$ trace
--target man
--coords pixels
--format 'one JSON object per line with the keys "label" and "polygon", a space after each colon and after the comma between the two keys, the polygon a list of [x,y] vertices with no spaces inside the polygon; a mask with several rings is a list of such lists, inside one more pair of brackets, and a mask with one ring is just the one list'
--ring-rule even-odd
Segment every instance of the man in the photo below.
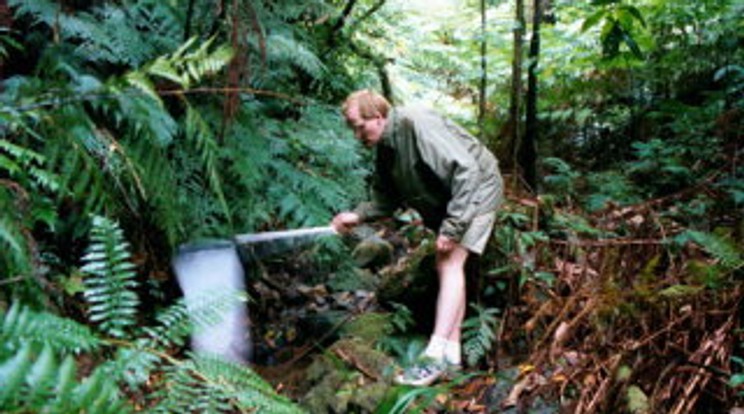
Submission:
{"label": "man", "polygon": [[464,265],[469,255],[482,253],[493,229],[496,211],[503,198],[502,181],[496,158],[476,139],[459,126],[428,109],[412,107],[391,107],[386,99],[371,90],[362,90],[351,94],[344,103],[342,108],[345,119],[357,139],[366,146],[376,150],[376,163],[372,189],[372,202],[360,204],[355,210],[337,214],[330,223],[340,233],[345,233],[362,222],[392,214],[400,206],[414,208],[422,217],[426,226],[436,232],[436,265],[439,281],[434,330],[420,361],[395,378],[399,384],[418,385],[430,385],[449,369],[459,369],[461,362],[460,332],[466,308]]}

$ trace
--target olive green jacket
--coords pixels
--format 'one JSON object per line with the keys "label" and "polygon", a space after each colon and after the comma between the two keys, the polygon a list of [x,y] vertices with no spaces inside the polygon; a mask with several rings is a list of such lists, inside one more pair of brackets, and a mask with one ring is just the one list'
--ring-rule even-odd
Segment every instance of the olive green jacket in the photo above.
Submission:
{"label": "olive green jacket", "polygon": [[413,107],[397,107],[390,112],[382,137],[376,146],[376,169],[372,184],[372,200],[357,207],[355,211],[364,221],[390,215],[399,207],[411,207],[421,214],[426,225],[442,235],[459,242],[475,216],[496,210],[503,200],[503,185],[496,158],[483,144],[458,125],[430,110]]}

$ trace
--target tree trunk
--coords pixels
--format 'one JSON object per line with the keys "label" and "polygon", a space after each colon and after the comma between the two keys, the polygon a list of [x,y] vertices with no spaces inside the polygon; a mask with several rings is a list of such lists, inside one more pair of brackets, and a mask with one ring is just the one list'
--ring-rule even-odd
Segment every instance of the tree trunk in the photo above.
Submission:
{"label": "tree trunk", "polygon": [[522,171],[524,182],[533,192],[537,192],[537,170],[536,166],[537,156],[538,127],[537,110],[538,88],[537,70],[540,48],[540,26],[542,10],[542,0],[534,0],[534,6],[532,36],[530,41],[528,75],[528,86],[526,108],[526,122],[525,135],[518,150],[518,159],[520,167]]}
{"label": "tree trunk", "polygon": [[516,149],[520,140],[521,133],[522,79],[523,48],[525,23],[524,10],[524,0],[516,0],[516,14],[513,31],[513,40],[514,38],[512,70],[511,96],[509,114],[509,119],[504,128],[505,133],[502,134],[502,141],[500,149],[498,152],[505,168],[516,168],[518,164],[516,161]]}
{"label": "tree trunk", "polygon": [[481,140],[485,140],[485,128],[486,106],[486,102],[487,98],[486,94],[487,76],[487,46],[486,33],[487,29],[486,20],[486,0],[480,0],[481,22],[481,43],[480,47],[481,57],[481,76],[479,88],[479,106],[478,123],[480,136]]}

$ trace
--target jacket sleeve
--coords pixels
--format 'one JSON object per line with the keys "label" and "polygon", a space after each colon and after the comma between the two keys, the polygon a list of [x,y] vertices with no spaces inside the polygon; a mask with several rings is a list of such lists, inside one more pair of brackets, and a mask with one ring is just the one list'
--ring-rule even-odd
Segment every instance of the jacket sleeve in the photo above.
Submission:
{"label": "jacket sleeve", "polygon": [[429,115],[423,121],[415,124],[413,130],[416,136],[417,148],[422,159],[441,181],[450,191],[451,196],[446,209],[446,216],[439,229],[439,234],[459,242],[476,214],[475,195],[479,184],[480,172],[478,162],[469,152],[466,146],[467,141],[460,138],[457,134],[464,133],[454,126],[449,124],[447,120],[435,115]]}

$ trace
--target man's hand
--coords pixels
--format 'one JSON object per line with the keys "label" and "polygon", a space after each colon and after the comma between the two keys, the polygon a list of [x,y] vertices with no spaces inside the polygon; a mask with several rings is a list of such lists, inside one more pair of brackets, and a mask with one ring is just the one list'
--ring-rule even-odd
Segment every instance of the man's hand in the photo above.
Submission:
{"label": "man's hand", "polygon": [[439,235],[436,240],[436,246],[437,252],[442,253],[447,253],[453,250],[458,244],[458,243],[443,235]]}
{"label": "man's hand", "polygon": [[332,220],[331,225],[334,229],[334,230],[340,234],[345,234],[351,231],[355,226],[359,225],[361,221],[360,217],[357,213],[351,212],[341,212],[335,216]]}

